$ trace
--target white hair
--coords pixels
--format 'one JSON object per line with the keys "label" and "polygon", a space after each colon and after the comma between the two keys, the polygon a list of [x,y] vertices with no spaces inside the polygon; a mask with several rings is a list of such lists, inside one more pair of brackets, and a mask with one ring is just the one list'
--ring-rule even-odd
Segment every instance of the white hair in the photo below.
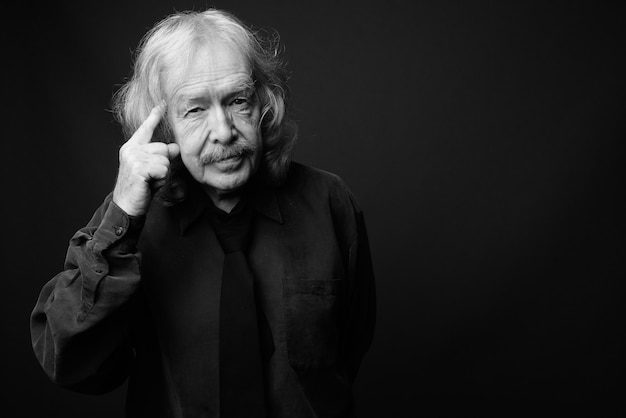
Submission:
{"label": "white hair", "polygon": [[[148,116],[152,108],[168,98],[166,86],[171,69],[189,65],[196,51],[216,39],[230,43],[241,51],[248,61],[256,92],[261,108],[260,127],[263,143],[262,169],[266,178],[273,183],[280,182],[286,173],[291,159],[290,155],[297,136],[297,126],[288,114],[288,91],[286,65],[280,54],[278,36],[264,37],[258,32],[254,32],[236,17],[227,12],[214,9],[210,9],[200,12],[180,12],[169,16],[157,23],[142,39],[136,53],[132,76],[113,96],[113,110],[128,139]],[[172,133],[166,122],[160,131],[155,133],[163,141],[170,142]]]}

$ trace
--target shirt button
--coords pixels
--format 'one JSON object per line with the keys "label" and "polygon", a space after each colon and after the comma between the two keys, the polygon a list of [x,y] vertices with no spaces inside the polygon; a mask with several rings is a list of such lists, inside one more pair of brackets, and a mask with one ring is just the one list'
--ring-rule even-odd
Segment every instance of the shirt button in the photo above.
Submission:
{"label": "shirt button", "polygon": [[114,228],[114,231],[117,236],[121,236],[123,234],[124,230],[124,228],[120,226]]}

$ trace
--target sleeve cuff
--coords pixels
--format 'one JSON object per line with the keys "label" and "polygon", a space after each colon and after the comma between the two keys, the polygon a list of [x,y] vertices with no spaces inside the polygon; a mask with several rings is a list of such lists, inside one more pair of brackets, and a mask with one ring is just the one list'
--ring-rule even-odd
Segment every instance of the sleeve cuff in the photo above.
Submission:
{"label": "sleeve cuff", "polygon": [[94,234],[94,238],[105,250],[123,253],[135,252],[137,243],[145,222],[145,216],[138,217],[129,215],[121,209],[118,205],[111,201],[98,228]]}

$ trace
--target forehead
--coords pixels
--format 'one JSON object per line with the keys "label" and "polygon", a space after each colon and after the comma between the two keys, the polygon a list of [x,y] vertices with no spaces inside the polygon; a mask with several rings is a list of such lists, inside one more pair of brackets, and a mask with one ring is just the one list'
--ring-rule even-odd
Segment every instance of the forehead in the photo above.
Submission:
{"label": "forehead", "polygon": [[169,70],[167,76],[167,86],[168,96],[174,100],[179,99],[188,94],[192,94],[200,90],[205,90],[209,92],[215,92],[251,82],[251,74],[247,60],[242,52],[234,46],[222,41],[213,41],[196,48],[186,60],[178,60]]}

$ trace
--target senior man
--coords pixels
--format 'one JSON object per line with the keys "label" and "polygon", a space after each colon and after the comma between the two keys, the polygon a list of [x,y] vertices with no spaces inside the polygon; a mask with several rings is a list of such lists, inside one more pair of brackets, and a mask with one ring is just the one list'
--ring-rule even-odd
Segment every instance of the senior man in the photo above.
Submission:
{"label": "senior man", "polygon": [[128,417],[354,417],[352,384],[373,336],[375,312],[374,278],[363,216],[348,188],[337,176],[289,161],[297,129],[289,117],[285,69],[276,45],[265,41],[230,13],[211,9],[201,12],[182,12],[165,18],[146,34],[138,50],[133,75],[115,97],[115,108],[128,139],[119,151],[120,162],[116,185],[87,225],[72,236],[63,270],[43,287],[30,321],[34,352],[50,379],[63,387],[86,393],[106,393],[128,380],[126,409]]}

